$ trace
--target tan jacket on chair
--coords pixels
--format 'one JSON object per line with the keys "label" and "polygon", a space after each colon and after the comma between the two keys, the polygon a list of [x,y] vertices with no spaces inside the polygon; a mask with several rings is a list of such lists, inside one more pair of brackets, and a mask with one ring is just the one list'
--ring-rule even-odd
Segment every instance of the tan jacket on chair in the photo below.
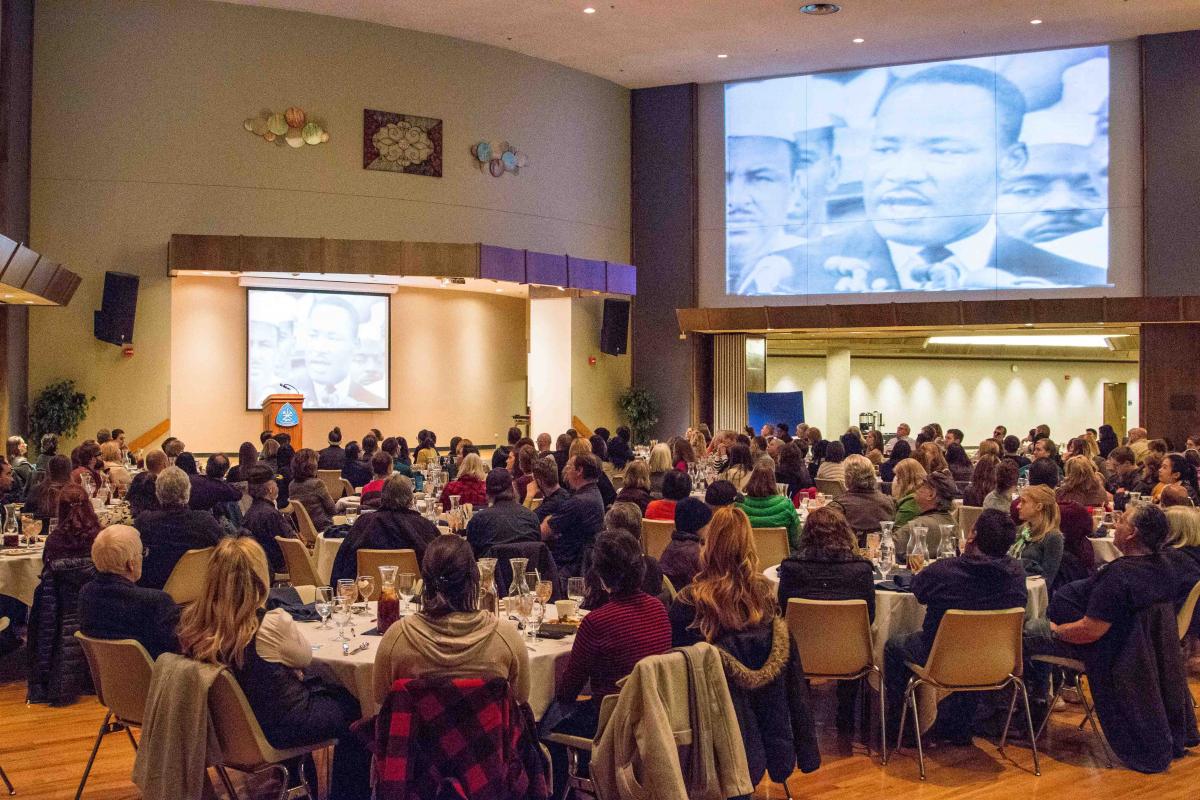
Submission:
{"label": "tan jacket on chair", "polygon": [[718,651],[704,642],[663,655],[643,658],[623,683],[617,703],[607,720],[602,719],[589,770],[601,800],[718,800],[753,793],[743,743]]}

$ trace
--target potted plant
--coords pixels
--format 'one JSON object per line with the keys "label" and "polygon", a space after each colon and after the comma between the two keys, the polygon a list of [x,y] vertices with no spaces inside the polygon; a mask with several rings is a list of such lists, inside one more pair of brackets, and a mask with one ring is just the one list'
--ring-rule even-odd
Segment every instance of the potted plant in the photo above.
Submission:
{"label": "potted plant", "polygon": [[630,428],[634,444],[644,443],[651,428],[658,423],[659,407],[658,402],[650,392],[642,388],[631,386],[620,395],[617,402],[623,418]]}
{"label": "potted plant", "polygon": [[38,448],[43,435],[50,433],[69,439],[74,435],[85,418],[89,404],[96,399],[76,390],[74,380],[64,379],[44,387],[36,396],[30,406],[29,419],[30,443],[31,447]]}

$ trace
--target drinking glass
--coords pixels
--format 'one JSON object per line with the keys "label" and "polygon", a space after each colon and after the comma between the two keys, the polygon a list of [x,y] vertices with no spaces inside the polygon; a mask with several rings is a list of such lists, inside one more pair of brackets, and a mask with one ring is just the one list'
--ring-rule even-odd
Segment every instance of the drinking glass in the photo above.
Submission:
{"label": "drinking glass", "polygon": [[535,593],[539,601],[544,604],[549,602],[553,594],[553,582],[546,580],[538,580],[535,585]]}
{"label": "drinking glass", "polygon": [[928,559],[928,552],[926,542],[928,531],[927,526],[913,526],[907,548],[907,566],[914,576],[920,572],[926,564]]}
{"label": "drinking glass", "polygon": [[894,546],[889,539],[881,545],[878,566],[882,580],[887,580],[888,576],[896,567],[895,552]]}
{"label": "drinking glass", "polygon": [[332,612],[332,604],[334,599],[334,595],[332,587],[326,586],[316,587],[316,609],[319,615],[323,604],[325,611],[322,617],[322,623],[318,627],[321,629],[329,629],[328,618]]}
{"label": "drinking glass", "polygon": [[539,597],[531,596],[531,605],[527,623],[527,628],[532,642],[531,647],[536,647],[538,635],[541,625],[546,613],[546,605]]}
{"label": "drinking glass", "polygon": [[335,641],[349,641],[350,639],[345,634],[346,625],[351,621],[351,610],[350,603],[341,596],[333,605],[333,619],[337,627],[338,632]]}
{"label": "drinking glass", "polygon": [[535,592],[538,583],[540,579],[539,573],[536,571],[527,571],[525,574],[525,582],[530,592]]}
{"label": "drinking glass", "polygon": [[404,602],[404,613],[408,613],[411,600],[414,595],[414,590],[416,578],[415,574],[411,573],[400,573],[397,579],[397,591]]}
{"label": "drinking glass", "polygon": [[955,547],[956,535],[956,526],[953,524],[939,524],[940,534],[941,534],[937,551],[937,558],[952,557],[957,555]]}
{"label": "drinking glass", "polygon": [[583,577],[569,577],[567,583],[567,593],[568,599],[575,601],[577,609],[583,600],[585,595],[585,582]]}
{"label": "drinking glass", "polygon": [[529,631],[528,627],[536,597],[531,593],[525,593],[516,597],[515,607],[515,615],[520,623],[519,627],[525,630],[527,635]]}
{"label": "drinking glass", "polygon": [[361,609],[360,613],[366,613],[369,607],[368,603],[375,589],[373,576],[367,575],[360,575],[357,579],[357,586],[361,600]]}
{"label": "drinking glass", "polygon": [[337,583],[337,591],[338,597],[344,599],[348,605],[352,605],[357,598],[358,590],[355,579],[339,579]]}
{"label": "drinking glass", "polygon": [[891,536],[893,533],[895,525],[894,521],[880,521],[881,536]]}
{"label": "drinking glass", "polygon": [[879,550],[881,543],[881,533],[875,532],[870,532],[866,534],[866,541],[868,557],[873,560],[879,559]]}

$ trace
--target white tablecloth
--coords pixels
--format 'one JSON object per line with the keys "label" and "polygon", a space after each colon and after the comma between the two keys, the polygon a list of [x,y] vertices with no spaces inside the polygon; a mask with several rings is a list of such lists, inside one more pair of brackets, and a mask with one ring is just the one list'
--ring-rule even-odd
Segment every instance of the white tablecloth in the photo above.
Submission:
{"label": "white tablecloth", "polygon": [[1094,551],[1095,561],[1097,566],[1111,562],[1122,556],[1120,550],[1116,547],[1114,537],[1110,535],[1109,537],[1091,538],[1090,541]]}
{"label": "white tablecloth", "polygon": [[40,576],[43,570],[43,562],[42,551],[40,547],[35,552],[10,555],[11,550],[0,551],[0,595],[11,596],[27,606],[32,606],[35,590],[40,581]]}
{"label": "white tablecloth", "polygon": [[[338,632],[330,620],[330,630],[321,630],[316,622],[299,623],[300,630],[313,646],[320,646],[314,651],[312,668],[315,672],[344,686],[358,698],[364,716],[374,715],[377,711],[373,693],[373,674],[375,655],[382,637],[355,635],[350,643],[351,650],[365,641],[371,644],[366,650],[349,656],[342,656],[341,643],[334,640]],[[540,719],[553,699],[558,676],[566,667],[566,660],[574,641],[574,635],[558,640],[539,639],[535,647],[529,649],[530,677],[530,703],[535,719]],[[355,619],[355,626],[358,633],[375,627],[375,603],[371,602],[371,615],[358,615]],[[546,620],[557,619],[554,607],[548,607]]]}

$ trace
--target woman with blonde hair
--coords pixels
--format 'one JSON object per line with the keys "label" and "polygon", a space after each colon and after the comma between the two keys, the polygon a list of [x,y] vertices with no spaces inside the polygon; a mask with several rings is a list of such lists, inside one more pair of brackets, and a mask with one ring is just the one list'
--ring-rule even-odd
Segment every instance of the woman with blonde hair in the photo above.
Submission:
{"label": "woman with blonde hair", "polygon": [[103,462],[103,472],[107,475],[110,485],[116,490],[123,495],[128,488],[132,481],[132,476],[123,463],[123,456],[119,443],[113,439],[100,445],[100,457]]}
{"label": "woman with blonde hair", "polygon": [[940,472],[951,474],[947,461],[940,448],[932,442],[925,442],[919,446],[913,456],[922,466],[927,473]]}
{"label": "woman with blonde hair", "polygon": [[616,495],[615,502],[631,502],[638,506],[644,516],[647,507],[651,500],[650,491],[651,485],[649,468],[646,462],[640,459],[635,459],[628,463],[624,476],[622,489]]}
{"label": "woman with blonde hair", "polygon": [[487,501],[485,485],[488,469],[477,452],[470,452],[461,460],[455,479],[446,484],[440,496],[440,501],[444,510],[449,511],[451,507],[451,496],[458,495],[461,504],[471,503],[474,508],[481,509],[487,507]]}
{"label": "woman with blonde hair", "polygon": [[1105,489],[1102,477],[1089,457],[1085,455],[1077,455],[1066,460],[1064,479],[1056,491],[1058,502],[1073,501],[1084,507],[1102,507],[1111,501],[1111,497]]}
{"label": "woman with blonde hair", "polygon": [[[266,611],[265,606],[269,590],[267,557],[261,547],[252,537],[224,538],[217,545],[208,564],[204,594],[183,612],[179,628],[181,651],[187,658],[228,668],[241,687],[270,745],[283,749],[336,739],[330,798],[358,798],[370,795],[369,776],[370,755],[348,729],[361,715],[359,703],[345,688],[302,675],[313,659],[311,647],[289,614],[281,609]],[[307,782],[293,763],[287,766],[294,781]]]}
{"label": "woman with blonde hair", "polygon": [[920,509],[915,498],[915,493],[928,473],[919,461],[913,458],[908,458],[899,462],[895,467],[891,490],[892,497],[896,500],[896,508],[895,527],[900,528],[920,514]]}
{"label": "woman with blonde hair", "polygon": [[707,453],[708,449],[708,442],[703,432],[697,428],[689,428],[685,436],[688,444],[696,456]]}
{"label": "woman with blonde hair", "polygon": [[738,507],[721,507],[714,512],[700,555],[700,569],[693,581],[678,594],[669,611],[673,645],[679,647],[705,641],[719,648],[745,748],[752,784],[758,784],[768,770],[772,780],[783,783],[798,765],[806,772],[816,768],[819,759],[812,716],[808,708],[806,694],[796,678],[787,626],[779,616],[773,584],[762,574],[749,519]]}
{"label": "woman with blonde hair", "polygon": [[1049,587],[1053,584],[1061,563],[1064,549],[1064,538],[1060,528],[1060,512],[1053,490],[1043,485],[1027,486],[1020,494],[1017,509],[1018,516],[1022,524],[1015,542],[1009,551],[1009,555],[1022,561],[1027,575],[1042,575]]}
{"label": "woman with blonde hair", "polygon": [[670,448],[665,442],[659,442],[651,448],[648,460],[648,465],[651,482],[651,491],[661,493],[664,475],[673,468]]}

